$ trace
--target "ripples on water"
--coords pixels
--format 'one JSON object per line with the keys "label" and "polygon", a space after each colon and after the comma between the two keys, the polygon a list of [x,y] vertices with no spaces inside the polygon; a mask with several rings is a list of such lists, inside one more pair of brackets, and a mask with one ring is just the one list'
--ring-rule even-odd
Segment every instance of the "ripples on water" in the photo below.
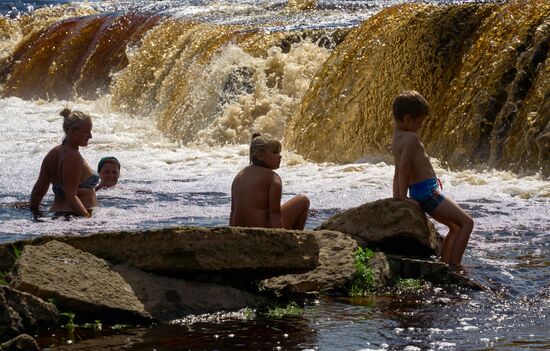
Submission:
{"label": "ripples on water", "polygon": [[[56,349],[171,350],[182,347],[193,349],[350,350],[503,349],[550,349],[550,249],[550,181],[539,176],[522,177],[508,172],[486,171],[452,172],[444,168],[438,168],[447,193],[475,218],[476,226],[464,258],[465,267],[469,276],[491,288],[488,292],[474,292],[451,288],[429,287],[419,294],[361,299],[326,298],[306,308],[303,316],[278,319],[234,319],[110,332],[105,332],[106,337],[72,344],[61,343],[59,338],[41,338],[41,345],[57,344]],[[123,164],[120,186],[97,193],[102,207],[96,210],[92,219],[54,220],[48,217],[41,223],[32,222],[27,207],[29,193],[36,178],[40,162],[47,151],[61,140],[61,117],[57,114],[67,102],[29,102],[11,97],[0,101],[0,243],[47,234],[75,234],[184,225],[216,226],[228,223],[230,200],[229,189],[234,174],[247,164],[247,145],[237,145],[220,148],[185,148],[163,137],[148,118],[113,113],[104,101],[69,103],[76,108],[91,112],[94,116],[94,137],[82,153],[92,166],[106,154],[116,155]],[[353,165],[318,164],[306,162],[297,155],[285,152],[283,166],[279,171],[284,182],[284,200],[302,191],[310,196],[312,205],[308,227],[313,228],[332,215],[344,209],[390,195],[393,167],[384,163],[360,163]],[[155,11],[163,10],[179,16],[198,14],[211,21],[273,23],[275,19],[292,17],[293,27],[352,26],[388,2],[354,1],[320,1],[316,13],[281,13],[283,2],[228,1],[224,2],[190,1],[150,1],[130,2],[114,1],[89,3],[105,11],[116,11],[133,7]],[[12,15],[29,9],[29,3],[14,1],[0,1],[0,12]],[[45,6],[59,1],[32,2],[34,7]],[[53,201],[49,193],[44,200],[44,209]],[[88,332],[80,336],[85,339],[98,334]]]}
{"label": "ripples on water", "polygon": [[[549,328],[550,284],[549,230],[550,225],[549,182],[537,176],[521,177],[505,172],[451,172],[442,168],[436,168],[444,183],[445,191],[475,218],[476,226],[464,258],[464,265],[469,276],[491,288],[491,292],[473,292],[450,288],[430,287],[419,295],[385,296],[373,299],[348,299],[326,298],[306,308],[303,316],[278,319],[230,320],[117,331],[104,331],[107,337],[62,346],[68,349],[171,350],[178,344],[192,349],[355,350],[504,349],[549,348],[550,344]],[[220,148],[186,149],[165,139],[147,121],[106,111],[101,102],[75,104],[77,108],[94,112],[94,136],[89,147],[81,151],[92,165],[107,153],[117,155],[123,166],[120,187],[97,193],[101,204],[91,220],[75,219],[68,221],[47,219],[42,223],[31,222],[27,206],[28,196],[44,154],[61,139],[60,119],[55,115],[64,103],[33,103],[11,98],[0,101],[0,145],[3,165],[0,169],[0,242],[49,234],[64,234],[188,225],[211,226],[227,224],[230,204],[229,188],[234,174],[248,163],[246,144]],[[384,163],[343,165],[309,163],[290,153],[284,153],[284,165],[279,171],[284,182],[284,199],[302,191],[312,198],[312,207],[308,227],[313,228],[338,211],[390,195],[393,167]],[[41,340],[42,345],[61,343],[59,338]],[[84,339],[100,335],[88,332],[80,336]],[[47,194],[45,205],[51,203],[53,195]]]}

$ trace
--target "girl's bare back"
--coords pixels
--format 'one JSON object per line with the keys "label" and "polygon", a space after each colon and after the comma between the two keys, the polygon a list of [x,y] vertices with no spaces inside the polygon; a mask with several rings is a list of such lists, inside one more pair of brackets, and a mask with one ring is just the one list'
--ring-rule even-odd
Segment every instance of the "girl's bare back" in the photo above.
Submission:
{"label": "girl's bare back", "polygon": [[[250,165],[239,172],[233,181],[231,193],[232,197],[232,209],[230,221],[230,225],[234,226],[253,227],[276,227],[278,223],[275,218],[272,218],[274,213],[280,212],[280,196],[281,190],[279,190],[278,200],[275,198],[270,200],[270,195],[277,198],[277,188],[281,189],[281,182],[280,178],[276,173],[269,169],[261,166]],[[282,225],[277,226],[282,228]],[[277,206],[277,200],[279,205]]]}

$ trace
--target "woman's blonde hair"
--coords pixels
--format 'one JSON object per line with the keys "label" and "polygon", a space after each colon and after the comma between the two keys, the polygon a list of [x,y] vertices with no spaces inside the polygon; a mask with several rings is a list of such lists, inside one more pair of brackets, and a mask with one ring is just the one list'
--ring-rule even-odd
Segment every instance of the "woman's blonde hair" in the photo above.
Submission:
{"label": "woman's blonde hair", "polygon": [[75,127],[82,122],[87,120],[91,120],[91,116],[83,112],[75,110],[73,111],[68,108],[64,108],[59,114],[64,117],[63,128],[66,135],[69,131],[69,130]]}
{"label": "woman's blonde hair", "polygon": [[261,166],[265,166],[264,162],[257,158],[257,153],[268,149],[272,150],[276,152],[281,152],[282,146],[279,140],[272,138],[263,136],[259,133],[253,133],[250,148],[250,164]]}

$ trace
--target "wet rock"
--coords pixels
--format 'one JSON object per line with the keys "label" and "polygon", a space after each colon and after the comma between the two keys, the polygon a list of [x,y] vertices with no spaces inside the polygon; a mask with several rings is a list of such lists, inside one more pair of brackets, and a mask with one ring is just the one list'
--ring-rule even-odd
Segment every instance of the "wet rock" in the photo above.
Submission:
{"label": "wet rock", "polygon": [[284,275],[264,280],[259,285],[265,289],[273,292],[278,296],[298,297],[313,293],[328,293],[342,288],[352,279],[355,272],[355,253],[357,249],[357,242],[347,235],[336,231],[320,230],[314,232],[320,248],[319,261],[319,266],[309,272],[301,274],[294,274]]}
{"label": "wet rock", "polygon": [[13,339],[6,342],[0,345],[0,350],[5,351],[32,351],[36,350],[36,351],[40,350],[40,349],[34,338],[29,335],[25,334],[21,334]]}
{"label": "wet rock", "polygon": [[101,259],[63,243],[54,240],[40,246],[26,245],[13,270],[13,280],[10,285],[19,290],[24,291],[44,299],[53,299],[58,308],[62,311],[75,313],[77,321],[92,321],[97,319],[109,322],[135,324],[150,323],[150,316],[144,309],[143,305],[137,298],[129,285],[121,278],[119,274],[111,270],[109,264]]}
{"label": "wet rock", "polygon": [[376,252],[373,257],[369,260],[368,264],[371,269],[373,273],[375,285],[376,289],[380,290],[384,288],[391,282],[392,276],[390,266],[387,258],[385,254],[381,252]]}
{"label": "wet rock", "polygon": [[382,199],[377,201],[364,204],[358,207],[352,208],[336,215],[323,222],[317,229],[333,230],[342,232],[351,235],[363,246],[389,253],[411,256],[427,257],[439,254],[442,239],[431,222],[426,218],[425,214],[404,201],[392,199]]}
{"label": "wet rock", "polygon": [[201,314],[222,311],[235,311],[247,307],[253,308],[268,303],[264,298],[235,288],[212,283],[195,282],[159,276],[155,274],[144,272],[137,268],[126,265],[118,265],[112,268],[120,274],[131,287],[148,312],[157,320],[168,322],[192,314]]}
{"label": "wet rock", "polygon": [[488,289],[481,284],[459,273],[450,270],[448,265],[442,262],[438,262],[392,255],[388,255],[388,259],[390,266],[392,275],[401,277],[402,278],[421,278],[436,284],[455,284],[464,287],[476,290],[484,290]]}
{"label": "wet rock", "polygon": [[33,333],[51,326],[56,326],[59,320],[59,313],[57,309],[54,305],[27,293],[16,290],[6,286],[0,286],[0,342],[16,336],[24,332]]}
{"label": "wet rock", "polygon": [[214,275],[221,274],[250,279],[261,279],[282,274],[306,272],[316,267],[319,255],[319,247],[312,231],[294,231],[281,229],[226,227],[205,228],[197,227],[181,227],[142,231],[109,233],[86,236],[56,237],[41,237],[29,242],[18,242],[0,246],[0,263],[3,257],[7,262],[11,260],[11,245],[20,246],[24,244],[38,245],[53,240],[61,241],[81,250],[114,263],[127,263],[143,270],[181,276]]}
{"label": "wet rock", "polygon": [[314,0],[288,0],[287,6],[289,9],[300,10],[310,10],[316,7],[316,1]]}

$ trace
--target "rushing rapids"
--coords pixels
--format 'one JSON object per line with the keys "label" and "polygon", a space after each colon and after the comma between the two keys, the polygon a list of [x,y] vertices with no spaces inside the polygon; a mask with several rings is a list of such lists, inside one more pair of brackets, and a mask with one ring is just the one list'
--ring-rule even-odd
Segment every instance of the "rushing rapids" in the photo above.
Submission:
{"label": "rushing rapids", "polygon": [[386,9],[351,32],[335,50],[320,70],[286,133],[286,142],[308,158],[318,161],[329,160],[341,162],[353,161],[368,153],[385,152],[391,139],[391,99],[402,89],[415,89],[425,95],[432,104],[431,117],[423,129],[422,136],[429,153],[459,167],[481,164],[519,171],[526,168],[550,174],[550,114],[548,53],[550,34],[550,4],[545,1],[534,1],[504,4],[471,4],[451,6],[404,5]]}
{"label": "rushing rapids", "polygon": [[[343,28],[266,30],[276,22],[261,25],[244,23],[222,24],[191,17],[170,16],[165,13],[129,13],[94,14],[94,10],[43,10],[32,15],[42,20],[34,21],[26,17],[16,20],[0,19],[0,28],[3,42],[0,48],[2,95],[44,99],[93,98],[103,94],[110,94],[113,108],[132,113],[151,115],[166,134],[186,144],[229,144],[246,142],[254,129],[285,138],[286,145],[313,161],[353,162],[367,155],[388,153],[392,124],[390,108],[392,97],[402,89],[416,89],[426,96],[432,105],[432,114],[421,134],[430,154],[460,168],[482,165],[517,171],[539,171],[550,175],[550,115],[548,54],[550,33],[550,4],[543,0],[531,0],[519,3],[442,5],[405,4],[387,8],[352,30]],[[302,8],[291,2],[289,12]],[[313,1],[304,8],[315,7]]]}

